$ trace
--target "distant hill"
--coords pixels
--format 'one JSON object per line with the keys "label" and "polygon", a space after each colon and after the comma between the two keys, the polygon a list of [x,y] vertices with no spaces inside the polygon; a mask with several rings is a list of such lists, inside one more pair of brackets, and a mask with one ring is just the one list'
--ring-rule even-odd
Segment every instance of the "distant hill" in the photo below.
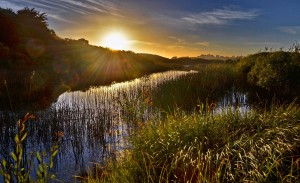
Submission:
{"label": "distant hill", "polygon": [[219,55],[203,54],[202,54],[199,56],[196,57],[199,58],[210,60],[221,60],[225,61],[231,59],[229,60],[234,60],[242,58],[244,56],[231,56],[231,57]]}
{"label": "distant hill", "polygon": [[50,101],[66,90],[74,90],[83,89],[98,85],[109,84],[114,81],[122,81],[140,77],[147,74],[169,70],[171,68],[159,60],[141,55],[130,51],[116,51],[101,47],[89,45],[89,42],[83,38],[78,40],[60,38],[56,35],[54,30],[49,29],[46,14],[33,9],[25,8],[16,12],[9,9],[4,9],[0,8],[0,78],[1,82],[0,87],[0,97],[7,103],[6,99],[10,96],[11,100],[22,101]]}
{"label": "distant hill", "polygon": [[38,11],[33,8],[25,8],[15,12],[10,9],[0,9],[0,98],[5,106],[11,101],[18,101],[18,104],[37,102],[47,104],[52,101],[63,92],[69,90],[85,90],[91,86],[95,86],[128,80],[157,72],[160,72],[172,69],[182,69],[187,65],[215,63],[222,63],[222,61],[215,60],[211,61],[204,59],[186,57],[171,59],[156,55],[143,53],[135,53],[131,51],[116,51],[98,46],[89,45],[89,42],[83,38],[77,40],[66,38],[61,38],[56,35],[55,31],[49,28],[46,14]]}
{"label": "distant hill", "polygon": [[179,57],[177,58],[173,58],[169,61],[172,63],[177,63],[190,65],[203,64],[222,63],[224,63],[224,60],[216,60],[218,59],[211,60],[202,58],[192,57]]}

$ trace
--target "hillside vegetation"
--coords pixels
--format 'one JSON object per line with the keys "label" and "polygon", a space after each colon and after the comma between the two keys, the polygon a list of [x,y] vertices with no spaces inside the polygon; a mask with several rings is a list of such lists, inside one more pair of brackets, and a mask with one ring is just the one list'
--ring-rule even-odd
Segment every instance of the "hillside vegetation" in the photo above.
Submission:
{"label": "hillside vegetation", "polygon": [[150,57],[146,57],[141,54],[137,54],[130,51],[115,51],[105,48],[89,45],[88,41],[82,38],[78,40],[68,39],[64,39],[57,36],[54,31],[48,27],[46,14],[33,9],[25,8],[16,12],[9,9],[0,9],[0,22],[1,26],[0,33],[0,78],[1,82],[0,89],[0,94],[1,98],[7,98],[7,89],[9,90],[10,98],[21,103],[25,98],[34,101],[43,101],[48,102],[55,98],[64,91],[68,90],[85,89],[94,86],[132,79],[156,72],[164,71],[170,69],[167,65]]}
{"label": "hillside vegetation", "polygon": [[83,38],[77,40],[66,38],[61,38],[56,35],[55,31],[49,28],[47,20],[47,15],[32,8],[25,8],[15,12],[10,9],[4,9],[0,8],[0,82],[0,98],[3,99],[4,105],[9,105],[7,99],[18,101],[18,105],[22,105],[34,102],[46,106],[55,99],[62,93],[69,90],[84,90],[92,86],[104,85],[136,78],[153,73],[174,69],[191,69],[196,65],[200,64],[223,63],[223,61],[211,61],[203,59],[198,59],[186,57],[171,59],[156,55],[143,53],[135,53],[131,51],[117,51],[97,46],[90,45],[88,41]]}

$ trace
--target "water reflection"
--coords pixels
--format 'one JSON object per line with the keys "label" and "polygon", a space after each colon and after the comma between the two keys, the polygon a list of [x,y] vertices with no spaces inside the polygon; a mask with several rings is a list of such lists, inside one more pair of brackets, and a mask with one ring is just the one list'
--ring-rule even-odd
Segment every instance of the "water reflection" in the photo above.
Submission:
{"label": "water reflection", "polygon": [[249,102],[247,99],[247,94],[237,91],[236,92],[233,88],[230,92],[226,92],[223,97],[222,99],[217,102],[217,106],[218,106],[215,110],[216,113],[221,113],[225,111],[237,111],[241,114],[244,114],[250,111],[251,109],[251,105],[250,107]]}
{"label": "water reflection", "polygon": [[[59,152],[55,160],[56,171],[58,174],[58,179],[71,181],[73,175],[77,175],[85,171],[90,162],[96,162],[100,163],[108,157],[113,158],[118,156],[119,151],[130,147],[127,143],[126,138],[133,128],[145,121],[159,116],[158,109],[149,103],[151,92],[161,84],[183,77],[194,72],[174,71],[154,74],[147,77],[126,82],[112,84],[111,86],[94,87],[85,92],[80,91],[62,94],[52,106],[45,110],[34,112],[37,117],[35,121],[28,121],[25,128],[28,132],[28,136],[25,148],[24,159],[30,152],[39,151],[44,151],[49,152],[51,147],[54,143],[59,143]],[[0,158],[4,157],[9,160],[9,154],[13,149],[14,145],[13,138],[17,132],[16,125],[17,118],[25,114],[21,111],[14,115],[8,111],[2,111],[0,114],[3,123],[1,123],[1,137]]]}
{"label": "water reflection", "polygon": [[193,72],[170,71],[168,72],[154,74],[150,76],[126,82],[112,84],[111,86],[94,87],[85,92],[80,92],[64,93],[59,97],[57,102],[53,105],[51,110],[57,111],[57,120],[61,121],[58,127],[58,131],[63,131],[65,135],[63,143],[61,147],[65,150],[61,152],[65,160],[68,160],[67,164],[61,162],[59,166],[59,170],[64,170],[68,167],[75,167],[77,172],[84,171],[88,162],[102,162],[106,157],[114,158],[122,150],[130,147],[127,143],[126,138],[131,131],[135,127],[140,123],[160,116],[156,116],[158,109],[146,103],[147,99],[151,97],[146,94],[164,83],[182,77]]}
{"label": "water reflection", "polygon": [[[79,91],[62,94],[52,106],[45,110],[34,112],[38,118],[34,121],[29,121],[27,125],[28,137],[26,144],[26,151],[27,155],[31,152],[38,150],[45,150],[49,152],[52,144],[59,143],[59,152],[55,160],[55,169],[59,180],[72,181],[72,175],[78,175],[86,170],[87,166],[94,162],[101,163],[107,158],[116,158],[121,151],[131,147],[125,139],[133,132],[132,130],[141,125],[148,120],[153,119],[160,119],[162,115],[159,105],[155,105],[153,101],[164,85],[172,83],[178,79],[192,75],[196,73],[195,71],[186,72],[184,71],[168,71],[168,72],[153,74],[149,76],[122,83],[115,83],[110,86],[94,87],[84,92]],[[1,152],[0,158],[4,157],[7,158],[14,145],[12,140],[16,132],[16,123],[9,112],[1,111],[0,116],[4,123],[1,123],[2,134],[0,138],[1,142],[0,152]],[[247,98],[245,94],[232,91],[228,91],[217,103],[216,113],[229,106],[232,106],[239,110],[247,110]],[[23,115],[20,112],[19,116]]]}

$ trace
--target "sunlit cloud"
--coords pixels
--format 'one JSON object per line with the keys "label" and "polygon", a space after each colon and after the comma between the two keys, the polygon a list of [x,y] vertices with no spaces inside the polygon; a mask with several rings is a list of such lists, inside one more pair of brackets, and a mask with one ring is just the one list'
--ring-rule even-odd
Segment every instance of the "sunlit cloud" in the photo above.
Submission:
{"label": "sunlit cloud", "polygon": [[168,45],[170,46],[166,46],[170,49],[181,49],[186,47],[179,45]]}
{"label": "sunlit cloud", "polygon": [[129,44],[137,44],[150,45],[157,45],[158,43],[144,41],[136,40],[131,40],[130,39]]}
{"label": "sunlit cloud", "polygon": [[178,43],[184,43],[187,41],[185,39],[174,36],[169,36],[170,39]]}
{"label": "sunlit cloud", "polygon": [[209,42],[203,41],[205,42],[197,42],[196,45],[206,46],[206,47],[210,45],[210,42]]}
{"label": "sunlit cloud", "polygon": [[282,26],[284,27],[279,27],[278,30],[284,33],[290,34],[293,35],[300,34],[300,26]]}
{"label": "sunlit cloud", "polygon": [[[282,2],[270,4],[263,1],[260,3],[249,1],[224,1],[194,0],[188,3],[184,1],[144,1],[128,0],[124,1],[118,0],[0,0],[0,8],[10,8],[15,11],[19,10],[25,7],[34,8],[38,11],[46,13],[48,20],[49,28],[54,29],[58,36],[65,38],[77,39],[84,38],[88,40],[90,44],[99,45],[100,38],[116,29],[126,30],[128,34],[128,45],[132,51],[147,52],[161,54],[169,57],[175,55],[179,56],[184,55],[196,56],[201,53],[228,54],[233,54],[249,53],[257,50],[262,47],[266,46],[271,47],[288,46],[289,42],[297,39],[290,37],[300,35],[300,25],[296,23],[299,18],[297,11],[297,6]],[[278,10],[286,11],[284,18],[279,18]],[[270,30],[275,30],[271,35]]]}
{"label": "sunlit cloud", "polygon": [[216,9],[212,11],[202,12],[198,13],[190,14],[181,18],[181,20],[185,21],[186,23],[195,24],[193,25],[200,24],[206,24],[223,25],[235,20],[250,20],[254,19],[260,15],[259,11],[257,10],[251,10],[245,11],[237,10],[233,10],[229,8],[226,8],[222,9]]}

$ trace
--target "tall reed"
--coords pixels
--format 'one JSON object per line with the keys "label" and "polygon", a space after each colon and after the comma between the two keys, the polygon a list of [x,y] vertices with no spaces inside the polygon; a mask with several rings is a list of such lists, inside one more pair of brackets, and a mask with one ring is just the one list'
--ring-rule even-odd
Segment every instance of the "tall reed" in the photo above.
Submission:
{"label": "tall reed", "polygon": [[299,106],[291,104],[291,105],[273,107],[271,111],[265,111],[255,110],[244,113],[229,110],[217,115],[204,115],[200,113],[195,113],[192,115],[186,115],[182,111],[178,111],[169,116],[163,121],[151,121],[147,124],[131,137],[132,149],[125,152],[123,157],[116,162],[110,161],[102,171],[96,178],[91,175],[87,181],[90,182],[97,180],[97,182],[295,182],[300,180],[300,153],[299,149],[300,145],[300,113]]}

